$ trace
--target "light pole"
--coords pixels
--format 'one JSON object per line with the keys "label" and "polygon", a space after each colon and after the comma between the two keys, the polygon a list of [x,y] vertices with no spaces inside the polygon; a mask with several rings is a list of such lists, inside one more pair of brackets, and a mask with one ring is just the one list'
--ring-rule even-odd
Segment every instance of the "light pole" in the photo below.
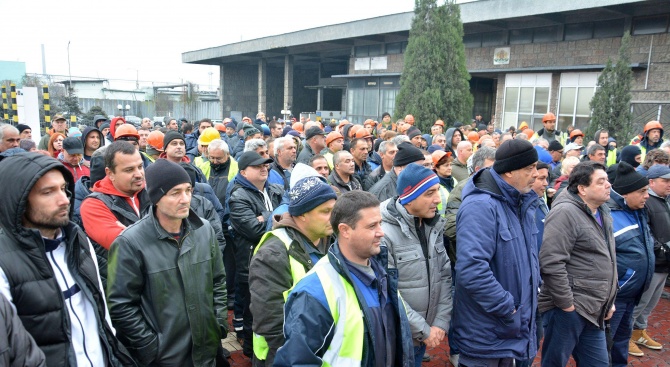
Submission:
{"label": "light pole", "polygon": [[130,105],[128,104],[125,105],[125,108],[122,104],[118,104],[117,107],[118,110],[121,111],[122,111],[122,115],[125,121],[126,111],[130,111]]}
{"label": "light pole", "polygon": [[70,41],[68,41],[67,49],[68,57],[68,65],[69,81],[69,85],[68,96],[71,97],[72,87],[71,71],[70,66],[70,52],[69,54]]}

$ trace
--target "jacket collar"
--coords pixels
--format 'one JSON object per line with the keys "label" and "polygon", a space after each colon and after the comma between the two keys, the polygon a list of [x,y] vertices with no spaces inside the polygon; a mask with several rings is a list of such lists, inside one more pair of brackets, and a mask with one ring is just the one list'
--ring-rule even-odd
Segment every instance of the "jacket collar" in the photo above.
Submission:
{"label": "jacket collar", "polygon": [[[189,208],[189,216],[185,219],[182,222],[184,226],[184,234],[192,230],[197,230],[205,224],[203,222],[193,210]],[[160,224],[155,214],[156,207],[154,206],[148,215],[152,223],[157,234],[157,238],[162,239],[173,239],[172,235],[169,234]]]}

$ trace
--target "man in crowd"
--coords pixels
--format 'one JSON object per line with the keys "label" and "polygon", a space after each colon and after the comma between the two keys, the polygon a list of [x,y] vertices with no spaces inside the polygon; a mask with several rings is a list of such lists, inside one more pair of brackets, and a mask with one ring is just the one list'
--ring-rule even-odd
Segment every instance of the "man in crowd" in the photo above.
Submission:
{"label": "man in crowd", "polygon": [[183,135],[179,132],[170,130],[166,133],[164,137],[163,146],[164,152],[160,156],[160,158],[166,159],[174,163],[186,162],[189,163],[190,161],[186,155],[186,150],[185,139]]}
{"label": "man in crowd", "polygon": [[433,145],[437,145],[441,147],[442,149],[446,150],[446,139],[444,135],[442,134],[438,134],[434,136],[433,135],[432,143]]}
{"label": "man in crowd", "polygon": [[64,116],[60,114],[57,114],[51,117],[51,124],[52,128],[49,133],[44,135],[40,140],[38,144],[38,150],[48,150],[48,145],[51,134],[55,132],[60,133],[67,136],[67,121]]}
{"label": "man in crowd", "polygon": [[178,132],[179,128],[179,125],[176,119],[177,118],[169,117],[166,120],[166,125],[165,125],[168,130],[169,131],[173,131]]}
{"label": "man in crowd", "polygon": [[271,133],[271,136],[276,139],[281,137],[282,135],[283,129],[281,125],[281,124],[276,121],[271,121],[268,125],[269,128]]}
{"label": "man in crowd", "polygon": [[628,366],[629,343],[631,339],[633,326],[633,311],[644,291],[648,289],[654,270],[653,240],[649,231],[648,217],[644,209],[645,203],[649,197],[648,189],[649,181],[646,177],[636,172],[632,166],[625,162],[620,162],[617,168],[616,177],[613,184],[610,199],[607,204],[611,211],[616,249],[619,288],[615,300],[615,311],[609,322],[612,335],[612,344],[610,352],[612,366],[623,367]]}
{"label": "man in crowd", "polygon": [[353,157],[355,165],[355,176],[358,181],[363,184],[372,170],[370,165],[367,161],[370,145],[367,138],[372,136],[364,129],[361,129],[365,134],[352,140],[350,147],[350,151]]}
{"label": "man in crowd", "polygon": [[[441,201],[439,190],[439,179],[433,171],[412,162],[398,175],[397,188],[398,197],[384,201],[381,205],[382,227],[384,235],[380,245],[388,251],[388,269],[396,269],[398,276],[398,289],[404,301],[413,337],[415,366],[420,367],[427,347],[434,348],[441,343],[449,326],[452,305],[451,292],[451,268],[442,237],[445,221],[443,217],[436,214],[437,206]],[[403,261],[407,257],[415,261]]]}
{"label": "man in crowd", "polygon": [[285,137],[281,137],[274,140],[274,150],[273,154],[274,158],[274,162],[270,166],[270,168],[279,174],[283,180],[283,184],[284,190],[290,190],[289,186],[291,171],[296,160],[297,154],[297,148],[295,143],[289,135]]}
{"label": "man in crowd", "polygon": [[561,162],[563,155],[563,151],[564,147],[557,139],[549,143],[548,151],[551,156],[552,160],[549,164],[549,168],[550,172],[556,168]]}
{"label": "man in crowd", "polygon": [[139,150],[142,152],[146,152],[147,144],[147,139],[151,131],[151,130],[142,126],[138,129],[139,141],[138,140],[139,145]]}
{"label": "man in crowd", "polygon": [[663,134],[664,132],[662,124],[658,121],[649,121],[644,127],[642,140],[638,143],[641,149],[642,160],[644,161],[647,152],[653,149],[659,148],[663,143]]}
{"label": "man in crowd", "polygon": [[154,207],[150,213],[116,238],[110,250],[108,293],[110,315],[118,336],[138,361],[144,365],[203,366],[219,366],[223,358],[221,340],[227,333],[227,318],[225,274],[218,243],[213,229],[209,222],[201,219],[190,208],[192,188],[189,176],[184,169],[177,164],[166,160],[159,160],[147,168],[148,195]]}
{"label": "man in crowd", "polygon": [[331,131],[326,137],[326,145],[327,151],[324,156],[328,162],[329,167],[332,171],[333,167],[333,155],[337,152],[343,149],[344,145],[344,138],[341,133],[335,131]]}
{"label": "man in crowd", "polygon": [[102,286],[91,245],[82,231],[70,219],[73,207],[74,182],[69,171],[53,158],[33,153],[25,153],[6,158],[0,164],[0,185],[3,189],[3,202],[0,223],[0,292],[12,304],[25,328],[45,355],[50,366],[134,366],[132,359],[123,346],[118,342],[110,325]]}
{"label": "man in crowd", "polygon": [[17,128],[19,132],[19,136],[21,140],[27,139],[31,140],[32,138],[32,130],[29,125],[21,124],[17,124],[16,128]]}
{"label": "man in crowd", "polygon": [[81,138],[83,145],[83,158],[86,163],[90,168],[90,163],[91,157],[95,151],[101,147],[104,142],[104,138],[101,132],[97,128],[93,127],[86,127],[83,132]]}
{"label": "man in crowd", "polygon": [[313,126],[305,131],[305,144],[297,159],[297,162],[307,164],[310,158],[315,154],[319,154],[326,147],[325,141],[325,137],[326,133],[317,126]]}
{"label": "man in crowd", "polygon": [[397,151],[395,154],[393,161],[393,168],[380,180],[371,187],[368,191],[377,197],[382,202],[397,195],[396,189],[398,176],[406,166],[412,163],[422,164],[425,159],[421,151],[409,143],[402,143],[397,146]]}
{"label": "man in crowd", "polygon": [[84,150],[80,137],[66,137],[63,142],[63,149],[58,158],[71,173],[75,181],[79,180],[81,177],[90,175],[90,170],[88,166],[82,164],[83,162],[83,156]]}
{"label": "man in crowd", "polygon": [[317,154],[310,159],[309,166],[313,168],[318,174],[324,178],[327,182],[330,171],[328,164],[325,157],[319,154]]}
{"label": "man in crowd", "polygon": [[385,175],[393,169],[393,161],[396,154],[398,150],[396,145],[391,141],[382,141],[379,145],[379,152],[381,159],[381,165],[375,169],[368,175],[366,179],[363,183],[364,190],[369,191],[371,187],[384,177]]}
{"label": "man in crowd", "polygon": [[537,137],[546,139],[549,143],[560,140],[561,132],[556,130],[556,116],[552,112],[548,112],[542,117],[543,128],[537,131],[533,137],[537,139]]}
{"label": "man in crowd", "polygon": [[473,153],[473,149],[472,144],[468,141],[460,141],[457,146],[457,151],[456,158],[453,163],[452,172],[452,176],[459,182],[464,180],[469,177],[469,173],[467,167],[467,162],[470,157]]}
{"label": "man in crowd", "polygon": [[253,316],[254,344],[254,366],[272,366],[277,349],[284,344],[283,328],[285,300],[295,284],[326,254],[330,244],[330,236],[333,231],[329,221],[337,196],[330,186],[317,177],[308,177],[300,180],[291,191],[288,212],[283,215],[271,232],[266,233],[257,245],[249,269],[249,282],[251,293],[250,309]]}
{"label": "man in crowd", "polygon": [[234,235],[236,271],[235,277],[236,281],[235,312],[233,323],[239,336],[243,341],[243,351],[246,356],[251,357],[253,352],[252,341],[252,315],[249,309],[250,298],[249,281],[249,265],[253,249],[259,242],[266,231],[268,224],[271,220],[272,211],[280,205],[284,191],[282,186],[267,183],[270,159],[261,157],[258,153],[251,151],[242,154],[238,162],[239,172],[235,177],[226,202],[229,208],[230,218],[230,223],[234,231]]}
{"label": "man in crowd", "polygon": [[412,338],[404,304],[396,294],[396,279],[387,275],[383,265],[374,257],[381,253],[380,242],[384,234],[380,226],[381,220],[379,202],[372,194],[362,191],[353,191],[342,194],[334,206],[330,221],[338,239],[328,252],[296,286],[289,296],[285,307],[284,344],[278,351],[275,360],[275,366],[321,365],[374,366],[408,366],[413,364]]}
{"label": "man in crowd", "polygon": [[642,295],[638,304],[633,311],[633,329],[629,347],[629,355],[644,356],[638,345],[654,350],[660,350],[662,345],[647,334],[648,317],[656,306],[663,292],[664,286],[670,272],[670,207],[669,203],[670,191],[670,168],[666,165],[655,165],[649,169],[647,176],[649,180],[649,197],[645,204],[649,220],[649,226],[654,242],[655,266],[653,275],[649,287]]}
{"label": "man in crowd", "polygon": [[142,119],[140,125],[140,130],[144,130],[151,131],[153,124],[150,118],[146,117]]}
{"label": "man in crowd", "polygon": [[355,176],[354,174],[355,168],[355,163],[352,154],[345,150],[341,150],[335,154],[333,158],[334,168],[328,179],[329,184],[333,185],[341,193],[354,190],[362,190],[362,186]]}
{"label": "man in crowd", "polygon": [[615,248],[610,211],[606,204],[610,197],[610,189],[605,166],[596,162],[589,161],[579,163],[571,172],[567,189],[560,192],[553,202],[551,210],[545,220],[544,236],[539,258],[543,283],[538,300],[539,310],[542,314],[545,335],[542,348],[542,366],[566,366],[571,354],[579,366],[604,367],[610,365],[605,332],[605,321],[610,319],[614,311],[614,301],[618,286]]}
{"label": "man in crowd", "polygon": [[0,126],[0,153],[1,153],[9,149],[19,147],[19,143],[21,139],[17,128],[9,124],[2,123]]}
{"label": "man in crowd", "polygon": [[605,148],[602,146],[598,144],[594,144],[589,148],[587,150],[587,155],[589,160],[597,162],[601,164],[605,165],[606,159],[606,155]]}
{"label": "man in crowd", "polygon": [[[537,175],[538,153],[529,142],[517,139],[504,142],[496,151],[493,168],[478,171],[463,189],[463,200],[457,215],[457,235],[458,239],[456,271],[457,275],[454,298],[459,302],[454,306],[453,329],[454,341],[460,352],[459,366],[513,366],[513,360],[528,360],[537,353],[536,324],[537,290],[540,282],[535,224],[535,210],[537,206],[537,194],[531,190]],[[478,231],[471,230],[476,223]]]}

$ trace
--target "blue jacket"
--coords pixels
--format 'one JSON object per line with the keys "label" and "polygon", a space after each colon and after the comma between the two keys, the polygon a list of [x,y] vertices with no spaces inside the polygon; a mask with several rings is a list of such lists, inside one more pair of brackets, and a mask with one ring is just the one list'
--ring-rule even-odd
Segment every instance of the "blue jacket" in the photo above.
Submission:
{"label": "blue jacket", "polygon": [[541,246],[543,237],[544,229],[544,225],[545,219],[548,213],[549,209],[543,197],[539,197],[538,200],[538,206],[535,212],[536,226],[538,230],[537,237],[537,245],[538,255]]}
{"label": "blue jacket", "polygon": [[[610,199],[607,204],[610,209],[613,222],[613,229],[616,248],[617,273],[620,287],[616,297],[619,300],[632,300],[638,302],[643,292],[648,288],[655,269],[654,244],[648,223],[648,218],[646,209],[633,210],[629,208],[622,196],[611,190]],[[634,275],[630,276],[634,270]]]}
{"label": "blue jacket", "polygon": [[[296,286],[289,296],[284,311],[285,316],[284,333],[286,340],[285,345],[278,349],[274,362],[274,366],[322,366],[321,358],[330,344],[334,333],[333,321],[320,280],[316,273],[308,273]],[[397,277],[387,276],[387,282],[388,297],[398,317],[396,321],[396,335],[395,366],[409,367],[414,365],[414,356],[411,332],[404,305],[397,296]],[[369,309],[364,294],[352,277],[339,248],[339,243],[335,242],[331,247],[327,255],[331,264],[335,269],[345,280],[353,285],[363,313],[365,322],[365,331],[363,353],[361,366],[375,366],[375,337],[382,337],[371,333]],[[378,276],[386,277],[382,264],[373,258],[370,262]]]}
{"label": "blue jacket", "polygon": [[532,191],[523,195],[507,183],[492,169],[481,169],[467,182],[463,190],[463,200],[457,215],[457,245],[456,280],[452,322],[455,343],[464,355],[476,358],[514,358],[518,360],[525,360],[535,357],[537,350],[535,318],[537,305],[537,292],[540,281],[535,219],[535,212],[538,205],[538,195]]}
{"label": "blue jacket", "polygon": [[190,160],[191,162],[193,161],[195,157],[199,155],[197,137],[193,134],[184,134],[185,139],[185,143],[186,155]]}

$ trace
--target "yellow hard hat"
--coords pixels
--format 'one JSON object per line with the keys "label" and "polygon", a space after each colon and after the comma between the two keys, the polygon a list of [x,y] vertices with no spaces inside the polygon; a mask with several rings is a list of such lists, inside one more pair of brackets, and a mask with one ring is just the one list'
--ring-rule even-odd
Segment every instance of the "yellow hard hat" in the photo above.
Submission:
{"label": "yellow hard hat", "polygon": [[216,128],[212,127],[208,127],[202,132],[198,140],[198,144],[204,146],[209,145],[210,142],[215,139],[220,139],[221,137],[219,132]]}

